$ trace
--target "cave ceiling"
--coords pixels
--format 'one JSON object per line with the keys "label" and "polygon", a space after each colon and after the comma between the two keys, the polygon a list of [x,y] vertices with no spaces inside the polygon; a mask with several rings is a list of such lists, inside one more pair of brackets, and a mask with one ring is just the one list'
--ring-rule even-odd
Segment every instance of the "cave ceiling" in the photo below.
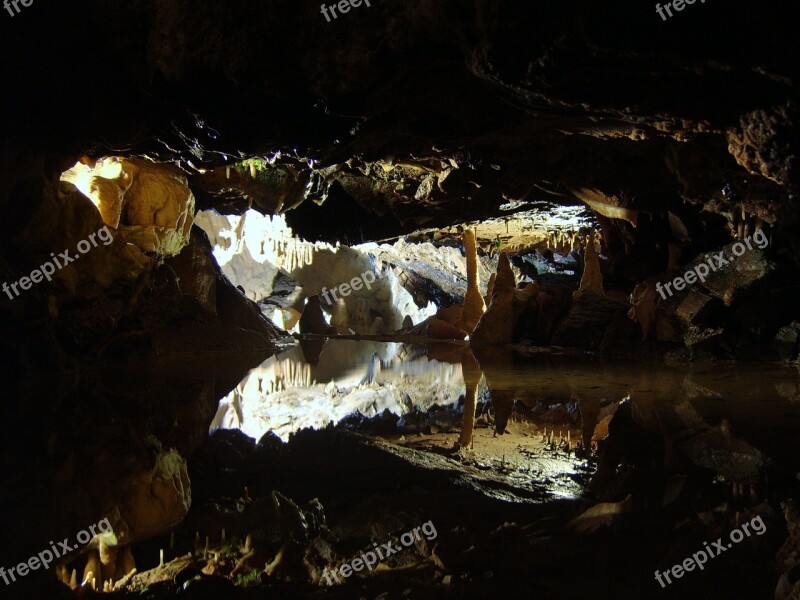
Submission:
{"label": "cave ceiling", "polygon": [[586,204],[601,216],[636,223],[636,214],[678,214],[689,229],[700,225],[702,213],[754,215],[768,223],[794,223],[797,122],[797,45],[789,3],[708,2],[663,23],[649,3],[505,1],[377,1],[327,23],[316,3],[276,0],[265,2],[86,2],[83,11],[64,4],[37,8],[46,18],[23,14],[4,20],[3,201],[34,171],[61,172],[81,156],[136,155],[176,164],[186,171],[200,207],[236,214],[249,206],[266,213],[286,212],[293,229],[310,239],[372,240],[501,215],[501,204],[542,200],[564,205]]}

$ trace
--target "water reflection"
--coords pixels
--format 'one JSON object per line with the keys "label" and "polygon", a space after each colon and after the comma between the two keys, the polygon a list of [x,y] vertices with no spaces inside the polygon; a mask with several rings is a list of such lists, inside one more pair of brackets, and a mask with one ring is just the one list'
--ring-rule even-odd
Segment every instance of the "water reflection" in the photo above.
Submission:
{"label": "water reflection", "polygon": [[[638,419],[659,433],[698,427],[726,416],[753,428],[777,424],[788,425],[784,418],[789,411],[792,419],[800,418],[800,379],[797,368],[743,365],[681,370],[658,365],[612,364],[553,357],[515,359],[510,353],[477,362],[467,346],[450,344],[414,345],[369,341],[329,340],[308,360],[309,349],[304,343],[270,358],[249,373],[234,390],[221,400],[210,428],[238,428],[257,440],[270,430],[286,441],[291,433],[307,427],[322,428],[357,412],[369,418],[387,411],[399,417],[413,412],[424,412],[435,406],[464,411],[459,443],[462,448],[472,447],[479,392],[485,386],[491,401],[494,433],[503,434],[516,406],[536,416],[560,406],[568,413],[580,413],[580,443],[588,448],[602,406],[630,398]],[[457,403],[463,395],[463,409]]]}
{"label": "water reflection", "polygon": [[304,428],[320,428],[356,413],[371,418],[387,410],[399,417],[414,410],[425,411],[435,405],[454,407],[464,391],[464,381],[460,365],[427,358],[425,347],[365,341],[330,340],[323,348],[315,364],[306,361],[307,349],[299,345],[285,352],[270,358],[249,373],[235,389],[220,401],[219,408],[211,424],[211,430],[219,428],[237,428],[258,440],[270,430],[286,441],[290,434]]}

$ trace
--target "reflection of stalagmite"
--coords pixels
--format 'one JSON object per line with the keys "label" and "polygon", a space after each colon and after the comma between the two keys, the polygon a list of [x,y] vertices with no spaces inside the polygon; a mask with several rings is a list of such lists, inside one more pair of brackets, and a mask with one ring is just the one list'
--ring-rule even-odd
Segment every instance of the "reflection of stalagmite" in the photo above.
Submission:
{"label": "reflection of stalagmite", "polygon": [[463,378],[465,382],[465,398],[464,413],[459,443],[460,448],[473,448],[473,435],[476,407],[476,403],[477,389],[481,379],[482,375],[480,368],[471,352],[467,348],[462,354],[462,358],[461,363]]}
{"label": "reflection of stalagmite", "polygon": [[384,322],[382,317],[378,315],[373,322],[370,328],[370,334],[380,334],[384,333]]}
{"label": "reflection of stalagmite", "polygon": [[336,334],[336,329],[328,325],[324,318],[320,303],[319,296],[312,296],[308,298],[299,323],[301,333],[320,334]]}
{"label": "reflection of stalagmite", "polygon": [[331,321],[331,325],[336,328],[337,332],[340,334],[348,334],[350,333],[347,308],[345,301],[341,298],[337,298],[332,310]]}
{"label": "reflection of stalagmite", "polygon": [[405,315],[404,319],[403,320],[401,329],[405,330],[408,329],[412,328],[414,325],[413,321],[410,315]]}
{"label": "reflection of stalagmite", "polygon": [[466,257],[467,269],[467,290],[464,299],[461,328],[468,332],[472,332],[480,318],[484,314],[486,307],[483,298],[480,293],[477,266],[477,257],[475,233],[474,229],[465,229],[463,235],[463,240]]}
{"label": "reflection of stalagmite", "polygon": [[600,268],[599,258],[596,247],[596,239],[594,233],[588,237],[585,249],[584,262],[584,269],[579,288],[574,294],[575,299],[579,297],[583,294],[589,292],[600,295],[604,295],[602,284],[602,274]]}

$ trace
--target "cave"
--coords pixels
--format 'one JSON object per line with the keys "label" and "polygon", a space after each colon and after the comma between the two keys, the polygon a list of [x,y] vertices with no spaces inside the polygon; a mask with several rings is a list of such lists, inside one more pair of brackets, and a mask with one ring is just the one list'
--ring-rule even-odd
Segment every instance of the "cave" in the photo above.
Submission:
{"label": "cave", "polygon": [[0,314],[4,336],[0,527],[0,598],[394,598],[685,599],[799,600],[800,594],[800,286],[798,37],[789,2],[522,0],[344,0],[329,5],[295,0],[149,0],[46,3],[14,0],[1,9],[4,93],[0,102]]}

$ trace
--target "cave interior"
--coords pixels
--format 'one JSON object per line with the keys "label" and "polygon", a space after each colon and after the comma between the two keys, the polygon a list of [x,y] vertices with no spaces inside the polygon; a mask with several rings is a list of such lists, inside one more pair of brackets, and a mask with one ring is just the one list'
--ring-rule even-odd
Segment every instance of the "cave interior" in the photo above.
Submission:
{"label": "cave interior", "polygon": [[792,3],[707,0],[660,3],[576,0],[346,0],[327,6],[299,0],[130,0],[50,4],[16,0],[0,10],[3,94],[0,103],[0,319],[3,325],[5,406],[0,457],[0,597],[77,599],[100,594],[123,598],[450,598],[800,600],[800,284],[798,39]]}

